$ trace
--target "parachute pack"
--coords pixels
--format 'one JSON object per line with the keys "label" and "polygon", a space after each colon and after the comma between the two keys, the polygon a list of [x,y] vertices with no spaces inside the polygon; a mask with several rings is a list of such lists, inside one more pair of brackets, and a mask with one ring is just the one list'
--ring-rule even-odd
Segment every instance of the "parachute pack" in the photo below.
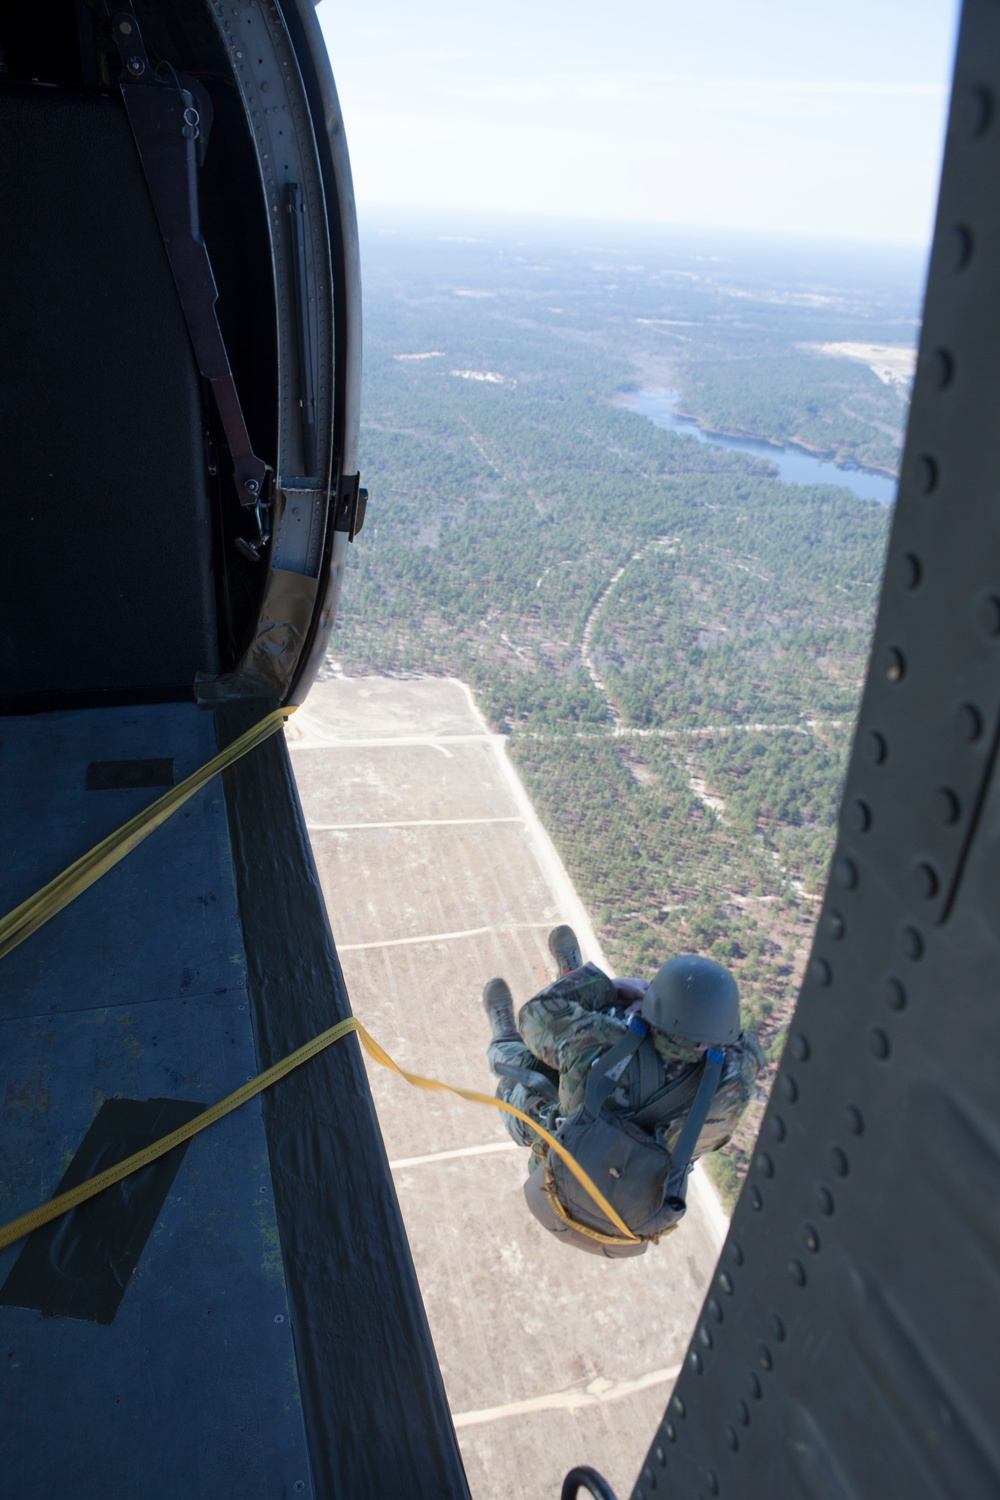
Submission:
{"label": "parachute pack", "polygon": [[[686,1211],[686,1176],[698,1148],[712,1149],[727,1139],[726,1122],[712,1106],[718,1094],[722,1105],[729,1092],[725,1050],[711,1047],[702,1061],[689,1065],[675,1078],[663,1083],[663,1068],[645,1021],[631,1016],[623,1038],[595,1061],[588,1076],[584,1100],[563,1122],[556,1137],[590,1175],[640,1243],[624,1240],[590,1200],[562,1161],[551,1152],[526,1184],[526,1198],[534,1214],[555,1234],[573,1231],[573,1242],[599,1253],[635,1254],[676,1226]],[[708,1143],[700,1141],[711,1111],[713,1119]]]}

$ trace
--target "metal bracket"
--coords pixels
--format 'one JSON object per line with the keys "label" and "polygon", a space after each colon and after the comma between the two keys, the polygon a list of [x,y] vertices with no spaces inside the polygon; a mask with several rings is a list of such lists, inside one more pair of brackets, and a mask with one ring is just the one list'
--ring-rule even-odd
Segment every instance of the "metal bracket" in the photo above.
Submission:
{"label": "metal bracket", "polygon": [[202,114],[195,92],[181,80],[161,83],[150,67],[135,13],[120,9],[112,18],[112,30],[122,63],[120,87],[175,281],[199,368],[212,387],[234,464],[234,479],[241,504],[257,510],[259,539],[251,549],[265,539],[266,529],[259,519],[268,465],[253,452],[216,311],[218,292],[199,222],[197,144],[201,136]]}
{"label": "metal bracket", "polygon": [[241,536],[236,538],[235,547],[248,561],[257,562],[261,560],[262,552],[271,538],[271,533],[268,520],[270,505],[259,502],[253,507],[253,516],[257,531],[257,536],[249,540]]}
{"label": "metal bracket", "polygon": [[349,532],[349,539],[352,543],[364,524],[368,497],[368,490],[360,486],[360,474],[341,476],[340,486],[334,521],[334,531]]}
{"label": "metal bracket", "polygon": [[318,473],[318,453],[316,431],[314,360],[312,349],[308,301],[308,286],[303,194],[298,183],[288,183],[286,189],[286,205],[292,232],[295,299],[297,314],[300,384],[300,407],[305,474],[311,476]]}

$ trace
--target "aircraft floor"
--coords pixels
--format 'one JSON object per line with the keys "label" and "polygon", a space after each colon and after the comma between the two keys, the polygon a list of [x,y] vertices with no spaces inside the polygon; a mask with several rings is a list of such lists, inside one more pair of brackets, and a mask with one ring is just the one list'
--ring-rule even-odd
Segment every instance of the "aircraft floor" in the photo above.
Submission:
{"label": "aircraft floor", "polygon": [[[191,1143],[111,1324],[42,1314],[37,1309],[1,1305],[0,1409],[4,1412],[4,1491],[23,1500],[191,1497],[308,1495],[312,1492],[261,1110],[256,1100]],[[216,1101],[257,1071],[222,785],[215,781],[90,890],[0,962],[0,1080],[5,1105],[0,1145],[0,1217],[5,1221],[50,1196],[105,1098]],[[177,782],[216,752],[213,717],[188,704],[77,711],[0,720],[0,785],[4,787],[0,908],[6,912],[161,793],[162,787],[86,790],[89,763],[172,757]],[[48,1253],[55,1275],[70,1282],[91,1276],[102,1254],[87,1205],[66,1218]],[[0,1251],[0,1284],[31,1242]]]}

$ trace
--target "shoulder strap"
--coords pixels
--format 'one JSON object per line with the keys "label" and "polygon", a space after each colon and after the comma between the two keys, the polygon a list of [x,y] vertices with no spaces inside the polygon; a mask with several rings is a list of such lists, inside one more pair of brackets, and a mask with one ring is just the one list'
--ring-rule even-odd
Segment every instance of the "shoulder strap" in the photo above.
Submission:
{"label": "shoulder strap", "polygon": [[720,1078],[725,1056],[721,1048],[709,1048],[706,1054],[695,1098],[673,1152],[670,1175],[667,1184],[666,1200],[683,1212],[685,1205],[686,1175]]}
{"label": "shoulder strap", "polygon": [[648,1033],[648,1025],[635,1017],[631,1017],[628,1023],[628,1028],[618,1042],[606,1052],[598,1057],[589,1070],[585,1093],[585,1104],[588,1112],[596,1116],[630,1064],[634,1055]]}
{"label": "shoulder strap", "polygon": [[702,1064],[694,1063],[685,1068],[680,1075],[661,1087],[642,1097],[634,1111],[633,1120],[644,1129],[651,1129],[682,1112],[687,1104],[695,1097],[702,1071]]}
{"label": "shoulder strap", "polygon": [[628,1069],[628,1097],[627,1108],[630,1115],[634,1117],[638,1112],[661,1088],[663,1077],[663,1066],[651,1037],[647,1035],[641,1043],[632,1066]]}

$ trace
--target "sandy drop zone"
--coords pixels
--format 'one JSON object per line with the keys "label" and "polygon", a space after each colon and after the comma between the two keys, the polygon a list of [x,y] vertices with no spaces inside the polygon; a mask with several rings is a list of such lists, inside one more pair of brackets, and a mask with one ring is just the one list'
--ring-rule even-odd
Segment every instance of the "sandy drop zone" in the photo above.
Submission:
{"label": "sandy drop zone", "polygon": [[[602,1471],[620,1495],[629,1494],[684,1352],[725,1232],[725,1221],[709,1183],[696,1170],[688,1215],[677,1234],[636,1262],[612,1263],[571,1252],[550,1239],[528,1214],[521,1195],[527,1157],[507,1137],[499,1116],[460,1101],[416,1091],[379,1069],[370,1069],[372,1088],[474,1500],[554,1499],[570,1466],[588,1462]],[[403,1067],[492,1094],[484,1053],[488,1030],[479,999],[486,978],[503,973],[519,1003],[552,978],[546,940],[551,925],[569,920],[581,938],[585,956],[605,965],[588,918],[506,755],[504,738],[489,732],[463,683],[441,679],[333,678],[316,684],[286,734],[338,949],[355,1012]]]}

